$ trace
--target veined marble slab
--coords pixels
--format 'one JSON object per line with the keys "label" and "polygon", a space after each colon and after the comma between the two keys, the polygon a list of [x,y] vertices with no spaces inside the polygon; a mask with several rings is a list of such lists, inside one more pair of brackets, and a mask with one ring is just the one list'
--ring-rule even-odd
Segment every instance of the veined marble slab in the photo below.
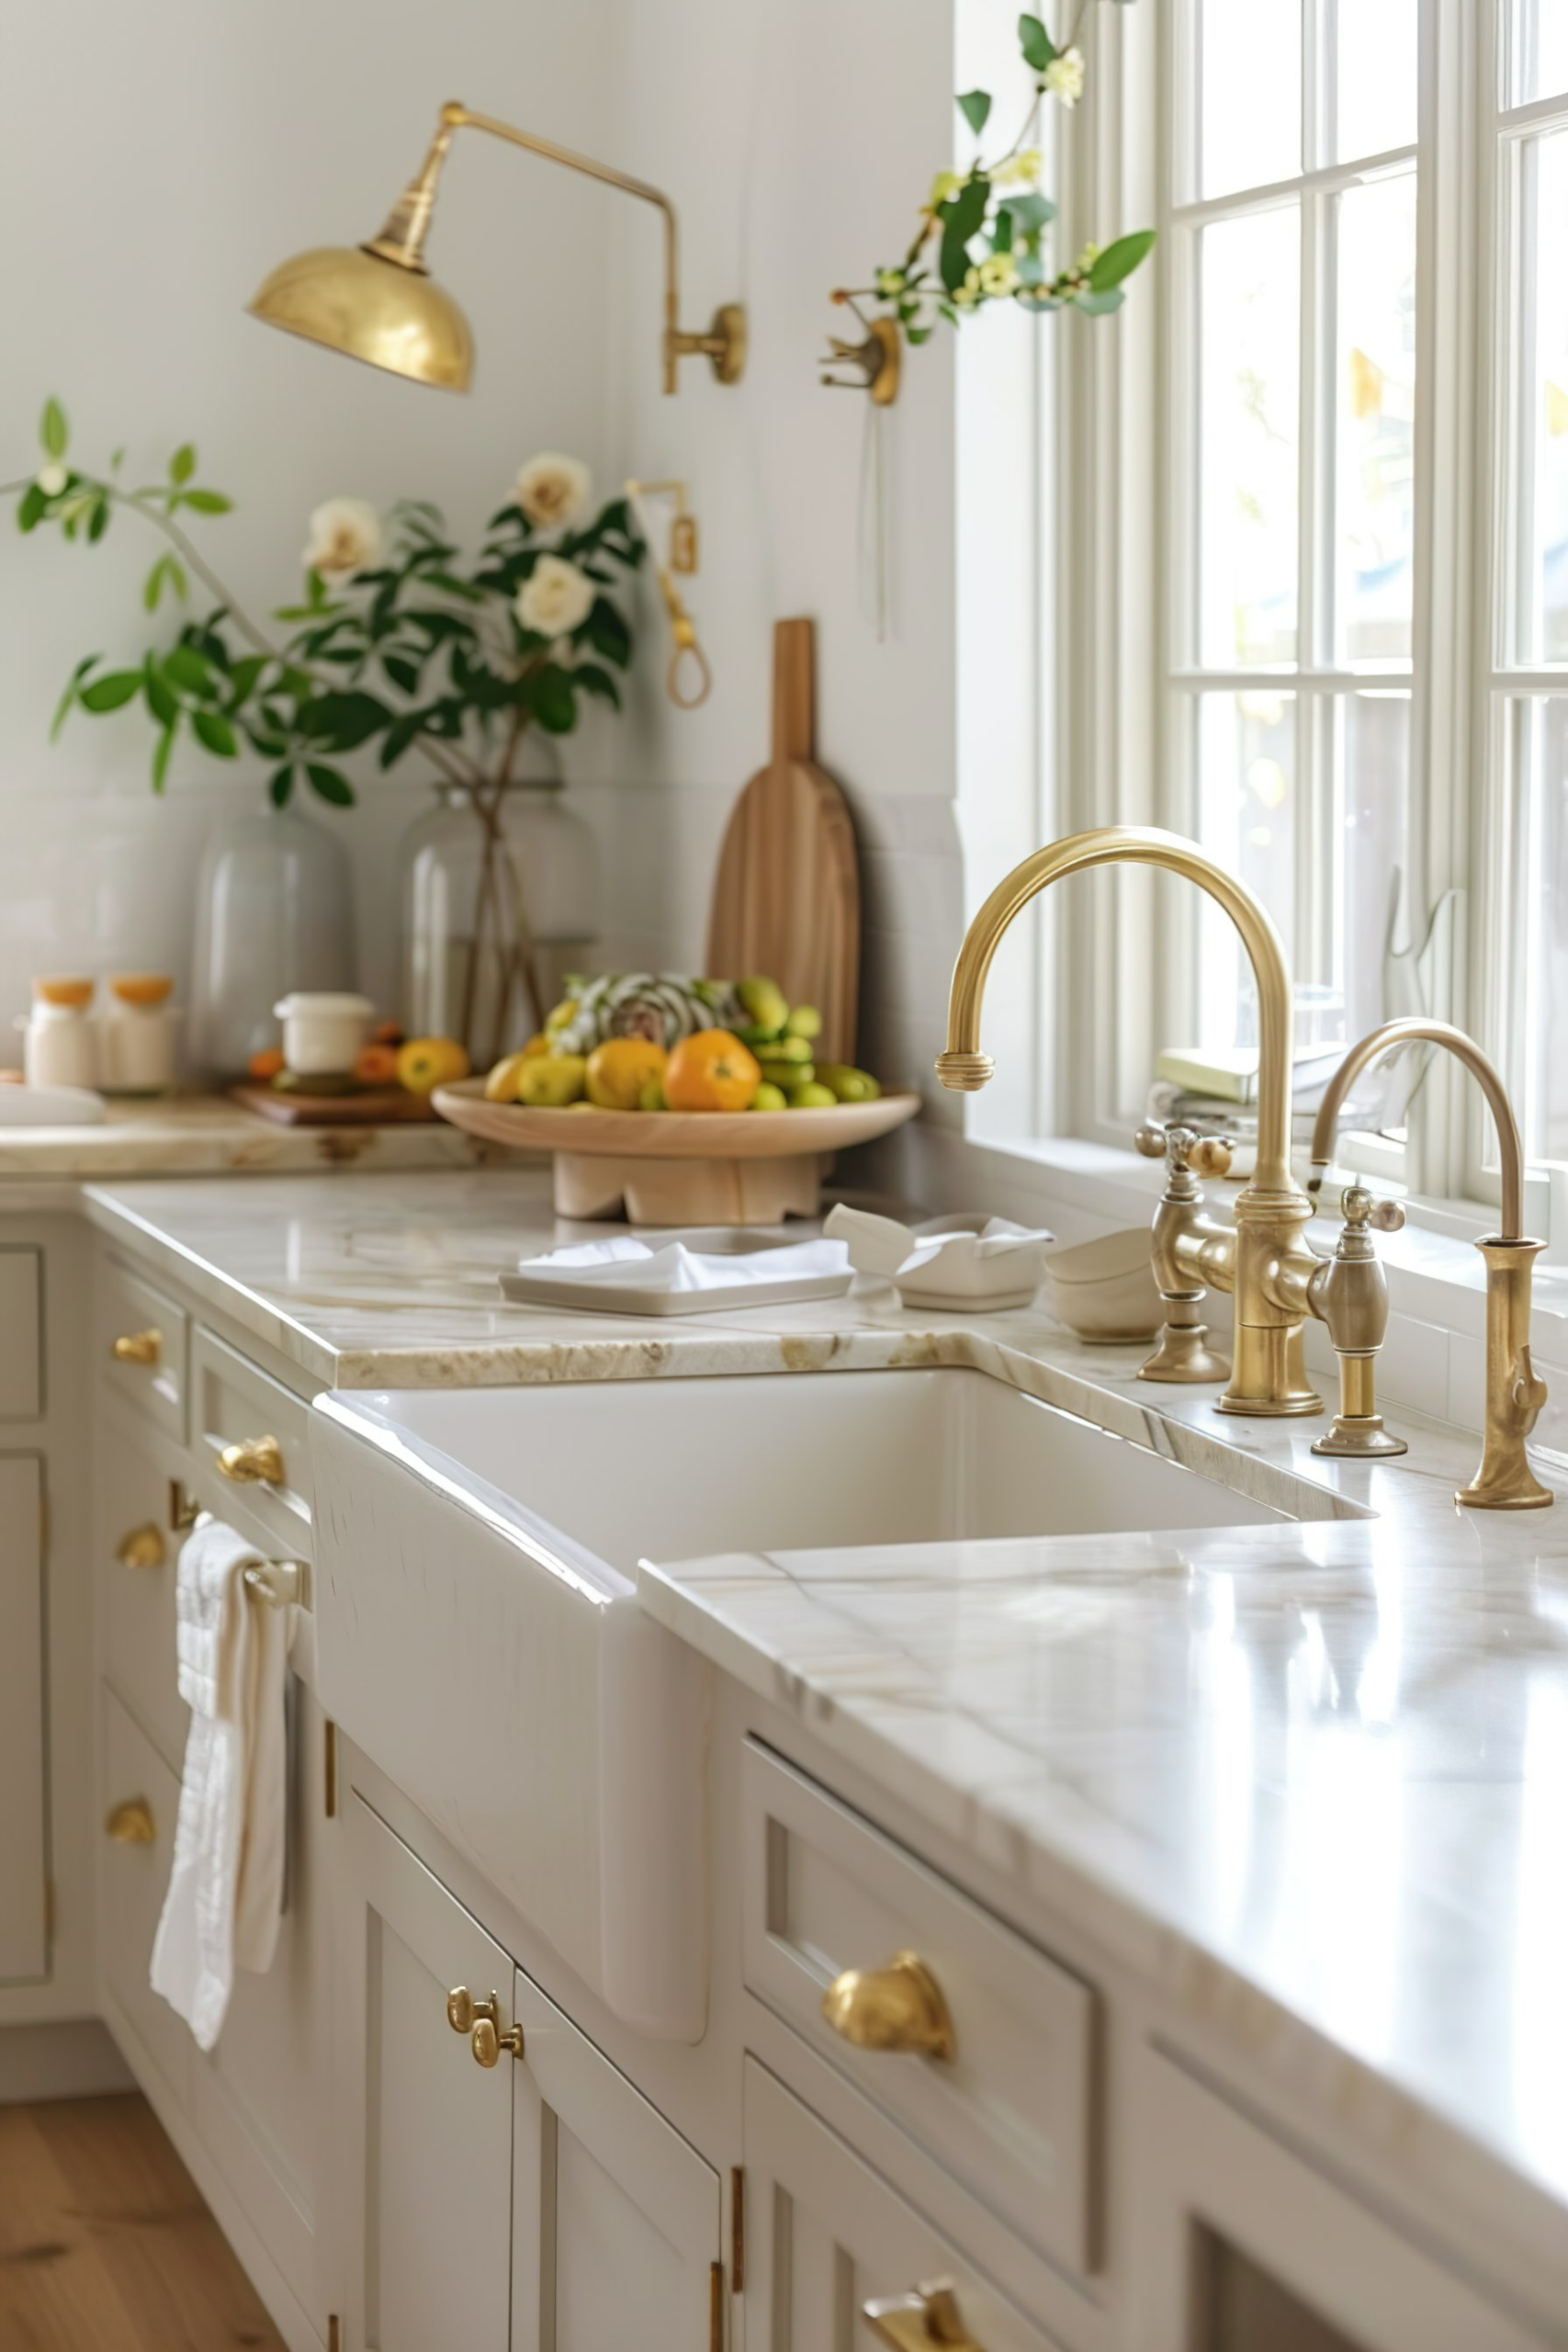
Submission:
{"label": "veined marble slab", "polygon": [[231,1100],[217,1095],[192,1095],[149,1102],[110,1102],[104,1124],[92,1126],[0,1128],[0,1208],[9,1205],[7,1187],[14,1182],[49,1178],[99,1179],[147,1175],[329,1169],[349,1166],[383,1169],[468,1168],[483,1156],[473,1141],[443,1121],[378,1127],[288,1127],[275,1124]]}

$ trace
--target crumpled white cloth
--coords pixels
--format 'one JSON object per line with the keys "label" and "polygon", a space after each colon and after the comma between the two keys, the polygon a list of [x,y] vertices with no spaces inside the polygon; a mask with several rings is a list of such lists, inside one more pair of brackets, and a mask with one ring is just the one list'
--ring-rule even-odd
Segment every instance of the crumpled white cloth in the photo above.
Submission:
{"label": "crumpled white cloth", "polygon": [[676,1241],[655,1248],[631,1236],[574,1245],[520,1261],[518,1272],[581,1281],[585,1286],[625,1282],[629,1275],[639,1287],[677,1292],[733,1288],[789,1277],[847,1272],[850,1253],[842,1241],[816,1240],[734,1254],[699,1253]]}
{"label": "crumpled white cloth", "polygon": [[1055,1237],[1049,1229],[1023,1227],[1005,1218],[992,1216],[976,1234],[950,1231],[931,1234],[916,1227],[911,1236],[914,1245],[895,1272],[906,1274],[930,1263],[942,1253],[959,1244],[968,1244],[963,1254],[982,1260],[1009,1255],[1022,1249],[1049,1243]]}
{"label": "crumpled white cloth", "polygon": [[295,1610],[251,1599],[242,1572],[259,1558],[251,1544],[225,1522],[204,1515],[180,1551],[176,1588],[178,1688],[193,1710],[185,1758],[172,1873],[152,1955],[151,1984],[187,2022],[200,2049],[209,2051],[220,2037],[237,1966],[265,1972],[276,1948],[284,1883],[287,1802],[285,1679]]}

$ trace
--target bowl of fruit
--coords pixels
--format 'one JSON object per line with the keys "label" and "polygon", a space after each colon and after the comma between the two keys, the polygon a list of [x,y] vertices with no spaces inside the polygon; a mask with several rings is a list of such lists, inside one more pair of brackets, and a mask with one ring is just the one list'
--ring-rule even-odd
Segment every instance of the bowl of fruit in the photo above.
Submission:
{"label": "bowl of fruit", "polygon": [[773,981],[757,977],[738,983],[668,975],[604,975],[575,988],[537,1034],[483,1077],[435,1089],[436,1113],[479,1138],[553,1156],[556,1212],[574,1219],[609,1215],[621,1205],[637,1224],[761,1224],[818,1212],[820,1179],[836,1150],[882,1136],[916,1114],[920,1098],[914,1092],[885,1093],[874,1075],[849,1064],[818,1058],[821,1020],[810,1006],[792,1006]]}

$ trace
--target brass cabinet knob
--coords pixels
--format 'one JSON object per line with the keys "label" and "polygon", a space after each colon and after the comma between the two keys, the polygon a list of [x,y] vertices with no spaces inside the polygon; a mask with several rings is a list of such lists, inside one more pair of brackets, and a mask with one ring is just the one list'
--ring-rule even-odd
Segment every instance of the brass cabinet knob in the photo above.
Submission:
{"label": "brass cabinet knob", "polygon": [[162,1532],[155,1523],[149,1521],[129,1531],[123,1535],[116,1548],[114,1557],[122,1567],[132,1570],[157,1570],[165,1565],[167,1555]]}
{"label": "brass cabinet knob", "polygon": [[502,2050],[507,2050],[519,2060],[524,2054],[525,2039],[523,2027],[517,2024],[499,2032],[496,2023],[490,2018],[481,2018],[473,2029],[470,2042],[473,2057],[481,2067],[491,2069],[497,2065]]}
{"label": "brass cabinet knob", "polygon": [[470,2035],[478,2020],[488,2019],[493,2023],[499,2015],[498,1996],[493,1993],[487,1998],[476,1999],[465,1985],[458,1985],[448,1992],[446,2007],[447,2022],[454,2032],[464,2035]]}
{"label": "brass cabinet knob", "polygon": [[285,1477],[284,1459],[278,1442],[271,1434],[256,1438],[240,1440],[221,1449],[217,1457],[218,1469],[227,1478],[237,1483],[265,1483],[282,1485]]}
{"label": "brass cabinet knob", "polygon": [[111,1354],[116,1361],[145,1367],[156,1366],[160,1361],[162,1343],[162,1332],[154,1327],[118,1336],[112,1340]]}
{"label": "brass cabinet knob", "polygon": [[955,2037],[946,2001],[933,1974],[915,1952],[904,1951],[879,1971],[847,1970],[835,1979],[822,1997],[822,2015],[839,2034],[855,2046],[871,2051],[919,2054],[947,2061],[955,2057]]}
{"label": "brass cabinet knob", "polygon": [[931,2346],[946,2346],[949,2352],[984,2352],[964,2326],[955,2294],[950,2283],[934,2281],[904,2295],[867,2301],[862,2311],[874,2335],[900,2352],[928,2352]]}
{"label": "brass cabinet knob", "polygon": [[150,1804],[144,1797],[137,1796],[123,1801],[113,1807],[106,1816],[105,1826],[107,1836],[116,1842],[128,1845],[149,1846],[156,1842],[156,1826]]}

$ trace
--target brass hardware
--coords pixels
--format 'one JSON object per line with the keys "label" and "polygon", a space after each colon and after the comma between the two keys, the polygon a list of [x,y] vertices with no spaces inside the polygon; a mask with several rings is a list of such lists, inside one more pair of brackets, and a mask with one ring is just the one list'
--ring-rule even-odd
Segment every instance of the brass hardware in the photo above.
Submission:
{"label": "brass hardware", "polygon": [[1491,1061],[1469,1035],[1448,1023],[1410,1017],[1385,1023],[1350,1048],[1323,1097],[1314,1125],[1312,1150],[1314,1193],[1331,1159],[1337,1120],[1350,1085],[1367,1066],[1387,1052],[1410,1043],[1433,1043],[1451,1051],[1480,1085],[1492,1111],[1498,1136],[1502,1175],[1502,1231],[1476,1241],[1486,1268],[1486,1392],[1483,1458],[1474,1478],[1455,1495],[1461,1506],[1495,1509],[1546,1508],[1555,1499],[1529,1467],[1525,1442],[1549,1393],[1531,1363],[1529,1337],[1533,1261],[1545,1244],[1523,1237],[1523,1156],[1517,1123],[1503,1082]]}
{"label": "brass hardware", "polygon": [[217,1455],[217,1467],[222,1476],[235,1483],[265,1483],[281,1486],[285,1478],[285,1464],[280,1446],[276,1437],[265,1435],[258,1438],[240,1440],[222,1448]]}
{"label": "brass hardware", "polygon": [[278,1608],[296,1604],[308,1606],[309,1577],[305,1565],[298,1560],[281,1559],[255,1562],[243,1569],[242,1576],[246,1589],[265,1606]]}
{"label": "brass hardware", "polygon": [[149,1801],[137,1795],[116,1804],[106,1816],[105,1826],[107,1836],[116,1842],[130,1845],[152,1845],[156,1839],[155,1822]]}
{"label": "brass hardware", "polygon": [[680,329],[678,223],[671,199],[651,185],[506,122],[450,101],[440,109],[437,129],[420,172],[400,198],[378,233],[355,248],[320,247],[297,254],[271,272],[249,305],[252,316],[427,386],[466,390],[471,379],[474,340],[463,311],[430,277],[423,254],[443,164],[457,130],[475,129],[618,189],[658,209],[663,222],[664,302],[661,346],[663,390],[673,393],[681,357],[705,355],[719,383],[739,382],[746,358],[746,318],[741,304],[721,305],[703,333]]}
{"label": "brass hardware", "polygon": [[159,1329],[150,1327],[140,1331],[117,1336],[112,1342],[111,1354],[116,1361],[145,1367],[154,1367],[160,1363],[163,1336]]}
{"label": "brass hardware", "polygon": [[[628,479],[624,491],[635,508],[645,542],[653,550],[656,539],[644,502],[649,495],[670,494],[675,504],[670,529],[668,564],[654,558],[656,577],[671,630],[672,649],[665,681],[667,695],[679,708],[691,709],[700,707],[712,690],[712,672],[693,622],[675,586],[672,573],[692,574],[697,571],[697,538],[695,518],[686,510],[684,482],[675,480],[645,482]],[[690,688],[682,684],[682,673],[688,667],[694,674]]]}
{"label": "brass hardware", "polygon": [[837,304],[847,304],[865,331],[864,338],[857,343],[829,335],[829,349],[822,363],[824,368],[845,367],[853,371],[845,377],[823,373],[818,381],[826,388],[863,390],[876,407],[889,407],[897,401],[901,378],[901,340],[897,321],[883,316],[867,319],[851,289],[837,288],[830,299]]}
{"label": "brass hardware", "polygon": [[964,2324],[954,2290],[949,2282],[936,2282],[918,2287],[912,2293],[884,2299],[874,2299],[863,2305],[863,2313],[874,2335],[899,2352],[927,2352],[933,2346],[948,2347],[948,2352],[984,2352]]}
{"label": "brass hardware", "polygon": [[485,2019],[494,2022],[499,2015],[498,1996],[493,1991],[489,1997],[476,2000],[467,1986],[459,1985],[448,1992],[446,2008],[447,2021],[454,2033],[470,2035],[477,2021]]}
{"label": "brass hardware", "polygon": [[470,2042],[473,2057],[481,2067],[491,2069],[496,2067],[502,2050],[509,2051],[515,2059],[522,2059],[525,2049],[524,2027],[515,2023],[508,2029],[500,2030],[491,2017],[481,2017],[473,2029]]}
{"label": "brass hardware", "polygon": [[744,2294],[746,2261],[745,2218],[745,2168],[738,2165],[731,2169],[731,2293],[737,2295]]}
{"label": "brass hardware", "polygon": [[336,1818],[338,1808],[337,1758],[337,1728],[333,1718],[323,1718],[323,1816],[329,1820]]}
{"label": "brass hardware", "polygon": [[[1141,1367],[1140,1377],[1167,1384],[1206,1384],[1227,1379],[1231,1363],[1209,1345],[1208,1328],[1200,1312],[1204,1292],[1200,1283],[1184,1290],[1164,1288],[1165,1320],[1155,1353]],[[1191,1204],[1201,1210],[1203,1197],[1195,1179],[1198,1173],[1225,1174],[1229,1169],[1233,1147],[1228,1137],[1198,1136],[1197,1131],[1179,1125],[1167,1128],[1151,1121],[1138,1127],[1133,1140],[1139,1154],[1148,1158],[1164,1158],[1167,1165],[1166,1204]]]}
{"label": "brass hardware", "polygon": [[130,1531],[120,1539],[114,1555],[118,1565],[129,1570],[157,1570],[165,1565],[167,1555],[162,1532],[154,1522],[147,1522]]}
{"label": "brass hardware", "polygon": [[168,1519],[171,1532],[182,1534],[191,1532],[201,1512],[201,1506],[193,1495],[187,1495],[181,1481],[173,1478],[169,1482]]}
{"label": "brass hardware", "polygon": [[709,2352],[723,2352],[724,2291],[724,2273],[722,2265],[716,2262],[710,2266],[709,2332]]}
{"label": "brass hardware", "polygon": [[1209,1216],[1194,1172],[1185,1164],[1172,1172],[1154,1219],[1153,1253],[1156,1281],[1168,1303],[1167,1335],[1142,1374],[1152,1380],[1193,1378],[1182,1333],[1192,1330],[1205,1285],[1235,1292],[1235,1366],[1216,1409],[1230,1414],[1300,1415],[1323,1409],[1306,1376],[1301,1333],[1310,1306],[1306,1287],[1319,1261],[1302,1236],[1312,1207],[1296,1184],[1289,1164],[1292,989],[1281,943],[1269,914],[1247,888],[1189,840],[1151,828],[1116,827],[1092,830],[1052,842],[1021,862],[994,889],[972,922],[960,949],[952,982],[946,1048],[935,1065],[941,1082],[957,1091],[977,1091],[994,1072],[994,1062],[978,1046],[985,982],[998,942],[1017,915],[1043,888],[1066,875],[1120,862],[1156,865],[1197,884],[1219,903],[1238,932],[1256,978],[1259,1023],[1258,1130],[1255,1172],[1235,1202],[1235,1230]]}
{"label": "brass hardware", "polygon": [[1371,1459],[1402,1455],[1408,1451],[1406,1442],[1387,1431],[1375,1407],[1374,1362],[1386,1332],[1389,1307],[1386,1274],[1372,1245],[1370,1228],[1393,1232],[1404,1227],[1404,1213],[1396,1202],[1378,1202],[1363,1187],[1350,1186],[1341,1194],[1341,1211],[1346,1221],[1335,1254],[1312,1278],[1313,1305],[1327,1327],[1339,1363],[1340,1407],[1329,1431],[1313,1445],[1314,1454],[1340,1458]]}
{"label": "brass hardware", "polygon": [[946,2002],[935,1977],[916,1953],[903,1951],[880,1971],[847,1970],[835,1978],[822,1997],[822,2016],[843,2039],[869,2051],[919,2054],[948,2062],[955,2056],[955,2037]]}

